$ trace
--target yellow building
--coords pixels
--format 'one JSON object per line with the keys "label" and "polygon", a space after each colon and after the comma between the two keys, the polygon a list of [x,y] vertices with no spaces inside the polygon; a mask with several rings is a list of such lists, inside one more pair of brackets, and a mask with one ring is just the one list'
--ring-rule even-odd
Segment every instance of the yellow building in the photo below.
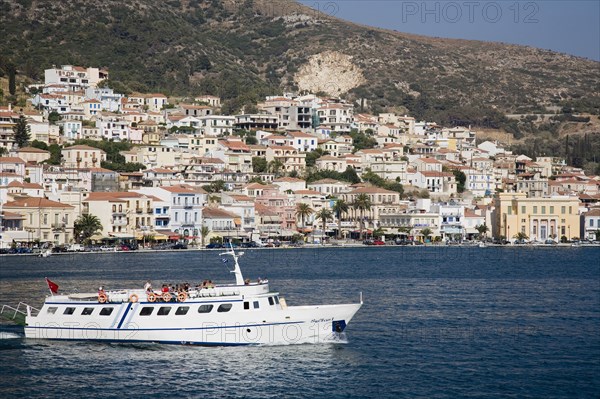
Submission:
{"label": "yellow building", "polygon": [[580,220],[578,213],[579,201],[578,197],[561,196],[542,198],[527,198],[526,193],[499,193],[494,197],[495,207],[494,225],[492,232],[495,238],[505,237],[512,240],[518,233],[524,233],[530,240],[541,241],[552,239],[559,241],[564,236],[568,239],[579,236]]}
{"label": "yellow building", "polygon": [[100,167],[102,161],[106,161],[107,155],[103,150],[85,145],[77,145],[65,148],[61,151],[64,161],[64,166],[67,167],[83,168]]}
{"label": "yellow building", "polygon": [[74,222],[77,216],[73,206],[39,197],[23,197],[14,201],[8,202],[3,205],[5,211],[21,215],[23,220],[23,228],[28,234],[28,242],[36,241],[45,242],[51,242],[56,245],[61,245],[69,243],[74,239],[73,234],[73,230]]}

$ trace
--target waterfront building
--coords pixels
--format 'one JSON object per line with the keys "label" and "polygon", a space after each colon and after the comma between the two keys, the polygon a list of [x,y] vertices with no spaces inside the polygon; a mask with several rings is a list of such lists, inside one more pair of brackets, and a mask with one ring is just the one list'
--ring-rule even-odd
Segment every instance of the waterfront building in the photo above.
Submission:
{"label": "waterfront building", "polygon": [[542,198],[528,198],[525,193],[498,193],[494,198],[495,212],[493,216],[494,224],[491,230],[495,239],[503,237],[511,239],[521,232],[531,240],[544,241],[548,239],[559,240],[563,237],[569,240],[580,235],[579,201],[578,197],[558,196]]}

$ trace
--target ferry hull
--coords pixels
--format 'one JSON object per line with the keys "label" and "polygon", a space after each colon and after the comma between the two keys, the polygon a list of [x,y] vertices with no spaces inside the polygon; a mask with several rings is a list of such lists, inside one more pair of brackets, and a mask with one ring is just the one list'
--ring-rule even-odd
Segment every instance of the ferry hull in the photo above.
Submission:
{"label": "ferry hull", "polygon": [[[123,315],[119,324],[103,325],[103,320],[90,320],[83,324],[76,321],[63,322],[45,321],[36,317],[28,317],[25,332],[26,338],[35,339],[104,341],[111,342],[148,342],[168,344],[212,345],[283,345],[309,343],[325,343],[339,341],[339,335],[360,308],[361,304],[310,306],[298,306],[281,309],[276,313],[260,313],[232,322],[223,319],[206,320],[194,323],[163,323],[159,326],[136,323],[136,320],[125,322],[129,304],[123,304],[117,320]],[[136,306],[131,306],[132,314],[137,310]]]}

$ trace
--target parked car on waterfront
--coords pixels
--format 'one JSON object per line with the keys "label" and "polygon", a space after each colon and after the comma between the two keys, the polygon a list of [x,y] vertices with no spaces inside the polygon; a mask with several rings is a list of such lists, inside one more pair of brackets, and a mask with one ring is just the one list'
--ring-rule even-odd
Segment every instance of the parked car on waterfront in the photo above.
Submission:
{"label": "parked car on waterfront", "polygon": [[381,240],[374,240],[372,245],[380,246],[385,245],[385,242]]}
{"label": "parked car on waterfront", "polygon": [[209,249],[223,248],[222,244],[218,243],[208,243],[210,244],[206,245],[206,248]]}

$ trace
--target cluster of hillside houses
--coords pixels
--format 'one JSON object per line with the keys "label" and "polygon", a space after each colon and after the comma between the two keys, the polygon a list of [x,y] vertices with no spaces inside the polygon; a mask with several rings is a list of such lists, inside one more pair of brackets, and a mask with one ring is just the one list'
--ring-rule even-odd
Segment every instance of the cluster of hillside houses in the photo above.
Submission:
{"label": "cluster of hillside houses", "polygon": [[[97,237],[164,240],[199,240],[204,229],[207,238],[218,237],[252,240],[271,238],[286,239],[295,235],[358,238],[380,230],[387,236],[405,235],[417,240],[466,240],[480,237],[479,225],[488,226],[487,237],[510,239],[520,232],[535,241],[569,239],[600,239],[600,176],[588,176],[555,157],[532,158],[510,152],[494,141],[476,142],[476,133],[467,127],[448,128],[393,114],[370,115],[357,112],[351,103],[310,94],[269,97],[257,106],[258,112],[222,116],[220,98],[208,95],[170,102],[166,95],[155,93],[122,95],[100,84],[110,76],[106,70],[65,65],[45,70],[45,84],[35,85],[30,107],[18,110],[10,106],[0,108],[0,180],[0,247],[46,242],[60,245],[79,241],[74,234],[74,221],[83,213],[97,216],[103,226]],[[146,169],[131,173],[120,173],[101,167],[107,154],[95,147],[72,144],[79,139],[126,141],[134,144],[132,150],[121,152],[127,162],[144,164]],[[363,182],[354,183],[328,178],[308,182],[302,178],[310,171],[327,170],[343,173],[350,168],[360,177],[367,172],[403,185],[405,195]],[[62,164],[49,166],[50,152],[37,148],[16,146],[13,128],[22,115],[26,118],[32,141],[62,145]],[[323,227],[315,215],[322,208],[332,208],[339,199],[349,204],[348,211],[334,213]],[[356,150],[351,133],[357,131],[375,139],[377,147]],[[370,202],[367,210],[352,206],[358,197],[367,196]],[[307,154],[322,149],[322,155],[307,169]],[[258,158],[266,160],[269,170],[256,172],[253,163]],[[207,192],[203,187],[219,181],[225,190]],[[464,173],[464,192],[460,192],[455,170]],[[313,212],[299,216],[298,204],[308,204]],[[235,134],[241,131],[252,131],[254,140]],[[61,117],[56,123],[49,122],[51,112]]]}

